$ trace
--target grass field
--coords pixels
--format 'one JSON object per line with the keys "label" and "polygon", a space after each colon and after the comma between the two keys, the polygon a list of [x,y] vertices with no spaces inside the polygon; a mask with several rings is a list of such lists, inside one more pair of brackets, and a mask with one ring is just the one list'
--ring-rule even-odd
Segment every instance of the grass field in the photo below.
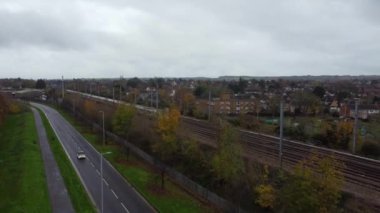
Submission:
{"label": "grass field", "polygon": [[113,153],[105,156],[111,163],[148,201],[152,205],[160,212],[186,213],[189,212],[215,212],[215,209],[201,202],[197,199],[190,195],[177,185],[167,180],[165,184],[165,190],[160,190],[160,179],[150,166],[132,156],[127,161],[126,156],[123,152],[123,148],[111,142],[107,145],[103,147],[99,138],[96,134],[92,133],[90,129],[76,121],[74,119],[68,112],[60,111],[63,116],[98,150],[102,152],[110,151]]}
{"label": "grass field", "polygon": [[42,118],[50,145],[51,149],[53,153],[66,186],[72,203],[77,213],[78,212],[88,213],[91,212],[96,212],[95,208],[92,204],[74,169],[62,147],[56,136],[47,119],[45,115],[39,109]]}
{"label": "grass field", "polygon": [[43,164],[33,115],[30,111],[14,115],[9,115],[4,124],[0,128],[0,212],[51,212],[51,210]]}

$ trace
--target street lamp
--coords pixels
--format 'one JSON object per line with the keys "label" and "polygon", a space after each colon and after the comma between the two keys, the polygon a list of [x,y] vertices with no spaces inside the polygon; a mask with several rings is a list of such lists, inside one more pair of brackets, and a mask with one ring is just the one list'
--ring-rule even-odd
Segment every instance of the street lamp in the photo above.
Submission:
{"label": "street lamp", "polygon": [[102,141],[104,147],[105,144],[105,133],[104,118],[104,111],[100,111],[98,112],[102,113],[102,122],[103,136]]}
{"label": "street lamp", "polygon": [[101,189],[101,213],[103,213],[103,199],[104,201],[103,196],[103,155],[111,154],[113,152],[107,152],[103,153],[100,153],[100,171],[101,175],[100,173]]}

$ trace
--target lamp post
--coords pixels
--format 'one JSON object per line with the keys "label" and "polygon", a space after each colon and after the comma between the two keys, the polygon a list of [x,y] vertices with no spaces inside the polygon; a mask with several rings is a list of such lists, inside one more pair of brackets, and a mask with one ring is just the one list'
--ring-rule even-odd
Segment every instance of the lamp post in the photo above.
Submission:
{"label": "lamp post", "polygon": [[103,196],[104,198],[103,193],[103,155],[111,154],[113,152],[107,152],[103,153],[100,153],[100,171],[101,175],[100,173],[101,178],[100,176],[101,186],[101,213],[103,213],[103,205],[104,207],[103,203],[104,201]]}
{"label": "lamp post", "polygon": [[283,98],[281,98],[280,107],[280,136],[279,151],[280,165],[281,170],[282,168],[283,152],[283,123]]}

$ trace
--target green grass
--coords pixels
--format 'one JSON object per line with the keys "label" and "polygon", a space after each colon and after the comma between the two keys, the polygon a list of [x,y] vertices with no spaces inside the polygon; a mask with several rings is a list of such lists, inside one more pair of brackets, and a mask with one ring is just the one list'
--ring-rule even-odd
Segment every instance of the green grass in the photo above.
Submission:
{"label": "green grass", "polygon": [[129,182],[135,186],[141,194],[161,212],[211,212],[216,211],[211,208],[205,205],[192,197],[176,185],[169,181],[165,180],[165,190],[161,190],[160,185],[161,178],[153,173],[149,168],[145,168],[137,164],[135,159],[129,159],[128,163],[121,163],[113,162],[113,163],[119,171],[121,173],[127,178]]}
{"label": "green grass", "polygon": [[51,212],[51,209],[44,169],[43,162],[40,150],[33,114],[30,111],[22,113],[8,116],[4,124],[0,128],[0,212]]}
{"label": "green grass", "polygon": [[104,152],[109,151],[113,153],[105,156],[110,162],[145,198],[154,208],[160,212],[173,212],[177,213],[198,212],[215,212],[215,209],[201,202],[189,194],[180,187],[168,180],[165,183],[165,190],[160,189],[160,179],[150,166],[139,160],[132,155],[131,155],[127,161],[126,156],[123,152],[123,148],[111,142],[107,146],[102,146],[99,136],[91,132],[91,129],[83,125],[75,120],[72,115],[62,110],[58,110],[98,151]]}
{"label": "green grass", "polygon": [[82,184],[66,154],[63,149],[61,144],[57,138],[44,113],[39,110],[47,135],[50,145],[51,149],[53,153],[66,186],[72,202],[76,212],[96,212],[96,211],[89,198]]}

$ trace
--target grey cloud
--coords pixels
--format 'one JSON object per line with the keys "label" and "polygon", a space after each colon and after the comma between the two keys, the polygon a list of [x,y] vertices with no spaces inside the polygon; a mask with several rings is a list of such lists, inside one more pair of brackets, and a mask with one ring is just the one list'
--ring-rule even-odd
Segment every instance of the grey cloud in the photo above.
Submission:
{"label": "grey cloud", "polygon": [[23,45],[30,46],[41,46],[56,49],[79,49],[88,47],[89,44],[82,38],[86,37],[86,33],[79,30],[62,21],[58,20],[53,17],[45,16],[32,11],[26,11],[14,13],[4,10],[0,10],[0,24],[1,28],[0,35],[0,46],[6,47],[23,46]]}
{"label": "grey cloud", "polygon": [[29,77],[35,76],[52,78],[64,75],[68,77],[116,77],[123,75],[127,77],[176,76],[180,77],[189,76],[251,75],[285,75],[358,74],[380,74],[379,54],[380,50],[379,0],[323,0],[319,1],[307,0],[262,1],[244,0],[229,1],[225,0],[179,0],[157,1],[129,0],[103,0],[49,1],[48,6],[44,1],[32,0],[13,0],[24,9],[16,12],[0,9],[0,62],[0,70],[12,70],[12,72],[1,72],[8,76],[26,69],[33,69]]}

